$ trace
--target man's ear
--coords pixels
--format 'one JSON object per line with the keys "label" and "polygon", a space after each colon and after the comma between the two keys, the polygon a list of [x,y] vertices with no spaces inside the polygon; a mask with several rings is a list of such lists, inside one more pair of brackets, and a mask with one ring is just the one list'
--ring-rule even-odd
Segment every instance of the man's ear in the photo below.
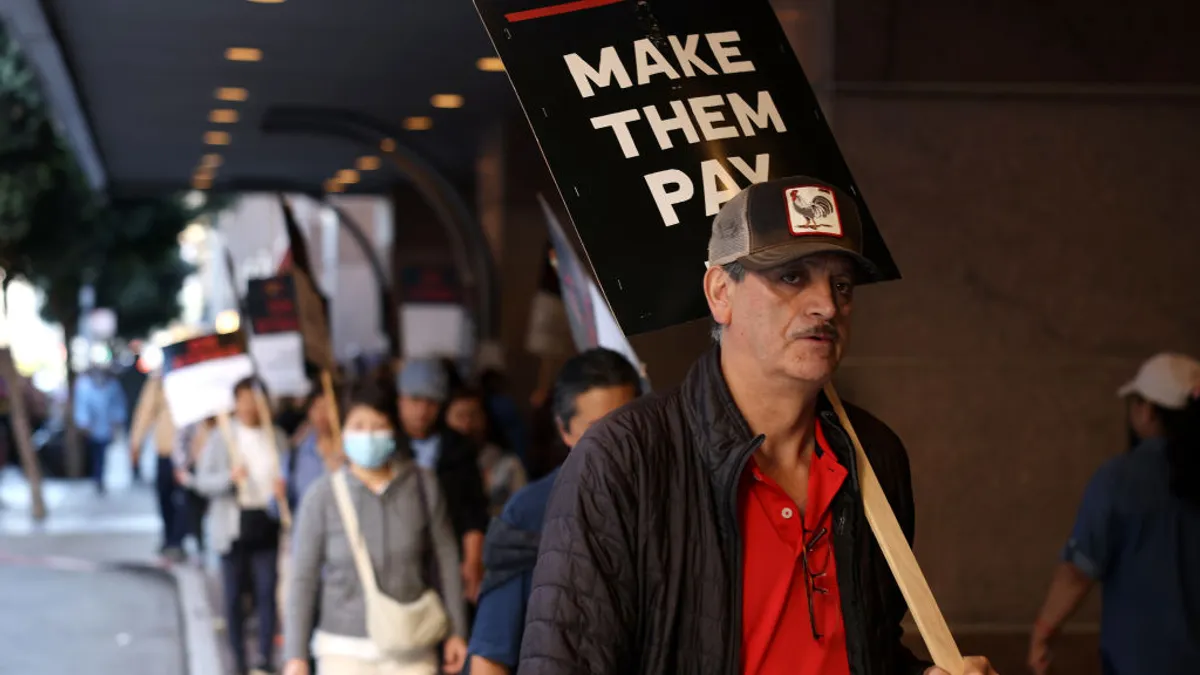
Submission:
{"label": "man's ear", "polygon": [[731,296],[734,291],[733,282],[729,275],[722,267],[714,265],[707,270],[704,279],[704,290],[706,298],[712,317],[716,323],[724,326],[730,323],[732,312]]}
{"label": "man's ear", "polygon": [[555,425],[561,440],[567,448],[571,448],[573,445],[572,439],[570,435],[560,419],[555,415]]}

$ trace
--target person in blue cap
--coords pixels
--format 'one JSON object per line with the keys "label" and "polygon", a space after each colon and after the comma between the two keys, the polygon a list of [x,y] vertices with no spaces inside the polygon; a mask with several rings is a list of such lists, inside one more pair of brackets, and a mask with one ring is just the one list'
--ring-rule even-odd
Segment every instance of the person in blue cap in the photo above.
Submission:
{"label": "person in blue cap", "polygon": [[441,411],[450,393],[446,371],[436,359],[409,360],[403,367],[397,379],[399,394],[398,411],[403,430],[417,464],[435,473],[446,500],[455,533],[461,543],[463,584],[465,596],[474,603],[483,577],[483,540],[489,517],[488,504],[477,462],[477,450],[471,441],[447,428],[441,422]]}

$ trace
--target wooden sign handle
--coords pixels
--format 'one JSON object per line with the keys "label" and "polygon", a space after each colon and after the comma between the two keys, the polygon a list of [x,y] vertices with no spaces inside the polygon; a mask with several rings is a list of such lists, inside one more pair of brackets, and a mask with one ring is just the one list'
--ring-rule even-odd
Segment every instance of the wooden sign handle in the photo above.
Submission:
{"label": "wooden sign handle", "polygon": [[[218,429],[225,443],[230,459],[230,466],[235,469],[242,465],[242,459],[236,443],[236,439],[231,426],[229,413],[223,411],[216,415]],[[243,487],[244,481],[240,481],[235,485],[240,491]]]}
{"label": "wooden sign handle", "polygon": [[[260,419],[260,425],[267,436],[271,451],[276,476],[282,476],[280,458],[281,448],[278,447],[277,437],[269,404],[261,388],[255,387],[254,392],[255,399]],[[276,499],[281,523],[284,528],[290,528],[292,523],[291,511],[286,499]]]}
{"label": "wooden sign handle", "polygon": [[335,395],[331,372],[327,369],[321,371],[321,379],[324,395],[329,407],[330,422],[334,437],[335,445],[338,452],[342,452],[342,433],[339,413],[338,402]]}
{"label": "wooden sign handle", "polygon": [[825,385],[825,393],[854,446],[857,460],[860,486],[866,517],[935,664],[952,675],[960,675],[964,670],[963,658],[882,488],[832,383]]}

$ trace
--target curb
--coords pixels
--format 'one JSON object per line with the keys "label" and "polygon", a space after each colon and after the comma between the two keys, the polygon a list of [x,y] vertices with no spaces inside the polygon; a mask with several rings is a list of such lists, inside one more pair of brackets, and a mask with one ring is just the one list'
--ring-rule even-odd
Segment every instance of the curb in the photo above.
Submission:
{"label": "curb", "polygon": [[206,590],[206,578],[203,571],[186,565],[170,566],[164,570],[175,582],[179,598],[186,665],[186,672],[190,675],[220,675],[223,671],[217,634],[213,629],[214,621]]}

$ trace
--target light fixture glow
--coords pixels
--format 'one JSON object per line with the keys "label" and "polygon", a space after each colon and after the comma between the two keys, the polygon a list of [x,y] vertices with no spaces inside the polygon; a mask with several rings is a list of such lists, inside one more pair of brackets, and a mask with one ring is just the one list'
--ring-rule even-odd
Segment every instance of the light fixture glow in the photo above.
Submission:
{"label": "light fixture glow", "polygon": [[193,190],[202,191],[211,188],[212,180],[208,178],[194,177],[192,183]]}
{"label": "light fixture glow", "polygon": [[340,193],[344,191],[344,186],[335,179],[331,178],[325,182],[324,187],[326,193]]}
{"label": "light fixture glow", "polygon": [[381,151],[390,153],[396,151],[396,144],[394,140],[390,138],[386,138],[381,141],[380,145]]}
{"label": "light fixture glow", "polygon": [[248,98],[248,92],[246,89],[237,87],[219,87],[215,93],[215,98],[222,101],[231,102],[245,102]]}
{"label": "light fixture glow", "polygon": [[260,4],[281,4],[286,0],[249,0],[250,2]]}
{"label": "light fixture glow", "polygon": [[476,64],[478,69],[485,72],[504,72],[505,68],[502,61],[499,57],[484,57],[477,60]]}
{"label": "light fixture glow", "polygon": [[221,155],[217,153],[210,153],[204,155],[201,159],[200,166],[207,168],[214,169],[222,165],[223,159]]}
{"label": "light fixture glow", "polygon": [[193,175],[194,179],[198,180],[211,181],[214,177],[214,173],[212,169],[204,167],[201,167],[196,170]]}
{"label": "light fixture glow", "polygon": [[403,125],[406,130],[413,131],[421,131],[430,129],[433,125],[432,117],[418,116],[416,117],[409,117],[404,120]]}
{"label": "light fixture glow", "polygon": [[217,332],[221,334],[228,334],[237,332],[240,327],[240,315],[237,310],[230,309],[219,312],[215,318],[215,327]]}
{"label": "light fixture glow", "polygon": [[356,164],[356,168],[360,171],[373,171],[379,169],[381,165],[381,161],[379,157],[375,156],[365,156],[358,158]]}
{"label": "light fixture glow", "polygon": [[220,131],[209,131],[205,133],[204,138],[205,143],[209,145],[228,145],[231,141],[231,137],[228,132]]}
{"label": "light fixture glow", "polygon": [[464,103],[463,96],[456,94],[436,94],[431,99],[431,105],[436,108],[447,109],[453,109],[462,107]]}
{"label": "light fixture glow", "polygon": [[213,109],[208,116],[211,123],[224,124],[229,124],[236,123],[239,118],[238,111],[231,109]]}
{"label": "light fixture glow", "polygon": [[360,177],[358,172],[353,169],[343,169],[336,174],[335,179],[338,182],[344,185],[348,185],[357,183]]}
{"label": "light fixture glow", "polygon": [[245,62],[256,62],[262,60],[263,55],[261,49],[246,47],[230,47],[225,52],[225,56],[227,60]]}

